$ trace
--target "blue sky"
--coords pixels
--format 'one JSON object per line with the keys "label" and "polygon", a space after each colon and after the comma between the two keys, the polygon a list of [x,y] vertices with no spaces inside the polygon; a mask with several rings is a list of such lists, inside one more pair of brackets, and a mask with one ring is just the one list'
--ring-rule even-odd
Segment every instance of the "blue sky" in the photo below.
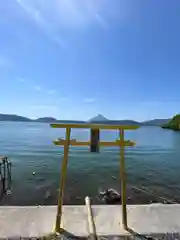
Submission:
{"label": "blue sky", "polygon": [[180,0],[63,0],[5,0],[0,4],[0,81],[1,85],[0,112],[5,113],[13,113],[33,118],[45,116],[51,116],[61,119],[88,119],[100,113],[111,119],[128,119],[141,120],[170,117],[179,112],[180,108]]}

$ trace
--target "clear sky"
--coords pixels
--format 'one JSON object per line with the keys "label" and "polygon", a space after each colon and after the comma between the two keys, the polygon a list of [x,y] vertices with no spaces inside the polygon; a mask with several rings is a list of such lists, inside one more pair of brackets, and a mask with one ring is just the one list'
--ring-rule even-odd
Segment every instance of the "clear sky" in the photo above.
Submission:
{"label": "clear sky", "polygon": [[50,116],[62,119],[79,119],[86,120],[100,113],[111,119],[122,119],[145,120],[155,118],[163,118],[170,117],[179,112],[180,108],[180,0],[175,0],[7,0],[0,3],[0,89],[0,113],[13,113],[33,118],[45,116]]}

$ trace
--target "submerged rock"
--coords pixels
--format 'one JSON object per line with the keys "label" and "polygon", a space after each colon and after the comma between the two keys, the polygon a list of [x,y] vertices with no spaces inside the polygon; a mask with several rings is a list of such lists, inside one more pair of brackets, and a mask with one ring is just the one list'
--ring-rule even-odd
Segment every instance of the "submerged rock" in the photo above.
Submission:
{"label": "submerged rock", "polygon": [[113,181],[114,180],[117,180],[117,177],[116,176],[112,176]]}
{"label": "submerged rock", "polygon": [[51,195],[50,191],[47,190],[45,194],[45,199],[47,199],[51,197]]}
{"label": "submerged rock", "polygon": [[12,192],[9,188],[6,192],[7,195],[11,195],[12,193]]}
{"label": "submerged rock", "polygon": [[108,189],[104,191],[99,193],[100,197],[102,200],[104,202],[108,204],[114,204],[121,203],[121,197],[120,193],[119,193],[114,189]]}

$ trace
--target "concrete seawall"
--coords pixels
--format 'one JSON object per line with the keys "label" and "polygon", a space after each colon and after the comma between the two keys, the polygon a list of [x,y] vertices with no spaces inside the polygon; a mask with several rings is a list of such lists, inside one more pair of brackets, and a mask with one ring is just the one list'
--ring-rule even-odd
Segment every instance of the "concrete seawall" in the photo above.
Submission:
{"label": "concrete seawall", "polygon": [[[93,216],[96,229],[96,233],[98,236],[102,236],[110,238],[112,236],[124,236],[137,234],[149,236],[154,236],[169,233],[180,233],[180,204],[174,204],[170,205],[162,204],[152,204],[148,205],[131,205],[127,206],[127,219],[129,231],[124,231],[121,221],[122,217],[121,210],[121,206],[113,205],[93,205],[92,208]],[[8,206],[6,207],[0,207],[0,239],[4,238],[31,237],[41,237],[52,233],[55,223],[57,207],[55,206],[25,206],[21,207],[15,206]],[[86,206],[63,206],[62,228],[68,233],[73,236],[85,237],[89,236],[87,211]]]}

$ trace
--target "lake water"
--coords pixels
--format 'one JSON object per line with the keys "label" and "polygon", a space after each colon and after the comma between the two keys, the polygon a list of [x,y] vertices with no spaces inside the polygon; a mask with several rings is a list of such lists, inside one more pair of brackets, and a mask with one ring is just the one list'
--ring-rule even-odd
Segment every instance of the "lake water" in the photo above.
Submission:
{"label": "lake water", "polygon": [[[52,141],[60,137],[64,137],[65,131],[60,129],[52,129],[48,124],[40,123],[26,123],[0,122],[0,155],[5,155],[9,157],[12,163],[12,194],[4,199],[1,204],[27,205],[56,204],[59,180],[61,162],[63,155],[63,148],[53,145]],[[180,202],[180,132],[175,132],[157,127],[143,127],[136,130],[130,131],[126,131],[125,138],[137,142],[135,147],[126,149],[125,156],[127,175],[127,183],[129,203],[147,203],[151,200],[156,201],[153,196],[140,192],[134,191],[133,187],[145,189],[158,195],[175,201]],[[100,203],[98,196],[98,191],[111,187],[120,190],[119,169],[119,148],[101,148],[99,153],[90,153],[88,148],[70,148],[68,167],[64,200],[64,204],[84,204],[84,199],[86,195],[91,196],[93,203]],[[72,130],[72,137],[81,140],[87,140],[89,136],[89,130]],[[101,140],[114,140],[118,138],[118,133],[115,131],[102,131],[101,136]],[[31,172],[36,172],[35,176]]]}

